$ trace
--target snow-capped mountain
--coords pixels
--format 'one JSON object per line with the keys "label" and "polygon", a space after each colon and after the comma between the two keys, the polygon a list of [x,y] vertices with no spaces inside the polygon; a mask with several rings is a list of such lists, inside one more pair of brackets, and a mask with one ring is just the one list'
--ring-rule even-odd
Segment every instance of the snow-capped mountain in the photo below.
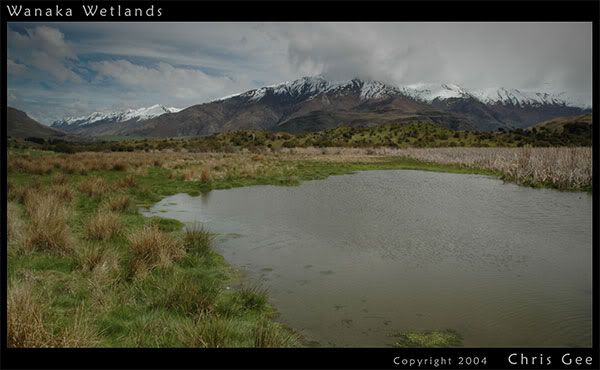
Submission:
{"label": "snow-capped mountain", "polygon": [[587,106],[563,93],[548,91],[527,91],[503,88],[473,89],[449,83],[396,86],[378,81],[356,79],[341,81],[331,81],[319,75],[250,90],[179,110],[160,106],[107,114],[98,113],[89,116],[60,121],[52,125],[63,130],[95,136],[112,135],[154,136],[158,137],[208,135],[215,133],[244,129],[255,129],[294,132],[315,131],[332,128],[342,125],[357,126],[368,126],[392,123],[428,122],[459,130],[487,130],[525,128],[539,122],[558,117],[584,114],[589,110]]}
{"label": "snow-capped mountain", "polygon": [[342,81],[329,81],[319,75],[312,77],[305,77],[292,81],[288,81],[278,84],[267,86],[237,94],[227,96],[216,100],[217,102],[236,97],[246,99],[250,101],[259,101],[264,98],[270,96],[284,97],[288,99],[301,100],[309,100],[322,95],[342,95],[352,93],[359,91],[360,98],[364,100],[384,98],[402,94],[402,91],[396,87],[377,81],[364,81],[359,79],[355,79]]}
{"label": "snow-capped mountain", "polygon": [[570,96],[565,92],[510,89],[502,87],[498,88],[490,88],[468,89],[458,85],[442,83],[438,85],[434,84],[419,84],[409,85],[402,89],[403,92],[417,99],[429,102],[436,100],[445,100],[453,98],[461,98],[465,99],[472,98],[477,100],[485,104],[492,104],[511,105],[523,107],[528,106],[559,105],[591,109],[590,103],[578,97]]}
{"label": "snow-capped mountain", "polygon": [[463,99],[473,98],[485,104],[495,104],[523,106],[562,105],[590,109],[590,103],[570,96],[564,92],[521,90],[517,89],[497,88],[470,89],[452,83],[430,84],[422,83],[403,86],[396,86],[378,81],[356,79],[341,81],[329,81],[319,75],[313,77],[304,77],[299,79],[227,96],[215,101],[221,101],[235,97],[247,99],[251,101],[259,101],[267,96],[283,96],[293,99],[311,99],[323,95],[342,95],[359,91],[360,98],[364,100],[388,98],[401,95],[407,96],[428,103],[456,98]]}
{"label": "snow-capped mountain", "polygon": [[125,111],[111,112],[95,112],[86,116],[74,117],[70,117],[57,121],[53,122],[51,126],[64,129],[76,126],[85,126],[97,123],[109,123],[126,122],[130,121],[135,122],[147,120],[161,115],[167,113],[175,113],[180,111],[181,109],[156,104],[152,106],[135,109],[129,109]]}

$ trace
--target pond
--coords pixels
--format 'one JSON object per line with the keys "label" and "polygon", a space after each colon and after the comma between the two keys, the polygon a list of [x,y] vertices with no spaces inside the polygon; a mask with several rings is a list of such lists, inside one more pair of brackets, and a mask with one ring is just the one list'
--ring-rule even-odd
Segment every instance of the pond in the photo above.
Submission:
{"label": "pond", "polygon": [[393,334],[406,330],[455,330],[462,336],[465,347],[513,347],[592,346],[592,198],[590,194],[523,187],[486,176],[403,170],[361,172],[303,183],[296,187],[258,186],[213,191],[198,197],[181,194],[167,197],[143,213],[147,215],[174,218],[186,223],[200,222],[219,235],[215,247],[227,260],[247,273],[247,278],[267,289],[271,302],[280,313],[279,320],[325,347],[384,347],[394,342]]}

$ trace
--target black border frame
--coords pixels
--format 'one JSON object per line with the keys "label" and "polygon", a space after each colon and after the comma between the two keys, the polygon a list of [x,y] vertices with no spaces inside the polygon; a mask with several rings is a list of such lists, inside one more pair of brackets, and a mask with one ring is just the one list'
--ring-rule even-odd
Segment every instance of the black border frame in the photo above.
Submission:
{"label": "black border frame", "polygon": [[[0,195],[2,202],[2,228],[0,296],[2,318],[0,364],[1,368],[194,368],[407,368],[393,363],[394,357],[409,358],[451,357],[455,366],[458,356],[487,356],[487,363],[476,366],[463,366],[457,368],[600,368],[599,344],[599,265],[598,212],[599,138],[600,128],[596,111],[599,107],[598,72],[600,61],[598,57],[600,1],[542,1],[503,2],[497,1],[475,2],[470,1],[352,2],[275,2],[223,1],[219,2],[153,1],[29,1],[7,0],[0,3],[1,81],[2,162],[2,178]],[[6,347],[7,250],[6,245],[7,166],[7,64],[7,24],[9,22],[71,22],[75,21],[98,22],[169,22],[278,21],[282,22],[301,21],[381,21],[385,22],[420,21],[477,22],[485,21],[508,22],[591,22],[593,35],[593,189],[593,325],[592,348],[460,348],[420,349],[366,348],[232,349],[15,349]],[[82,4],[108,6],[146,7],[150,5],[162,8],[162,16],[130,18],[108,17],[85,17],[80,9]],[[10,3],[44,8],[59,5],[73,8],[73,17],[10,17],[5,8]],[[552,363],[526,366],[512,365],[507,361],[510,353],[552,357]],[[593,357],[591,366],[564,366],[559,359],[565,353]],[[455,368],[447,365],[438,368]]]}

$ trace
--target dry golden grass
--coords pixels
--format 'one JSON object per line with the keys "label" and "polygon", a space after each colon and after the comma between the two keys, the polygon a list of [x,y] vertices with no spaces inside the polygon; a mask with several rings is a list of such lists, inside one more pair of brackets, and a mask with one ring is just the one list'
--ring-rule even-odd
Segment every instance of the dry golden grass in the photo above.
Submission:
{"label": "dry golden grass", "polygon": [[53,194],[64,202],[69,203],[73,200],[74,196],[74,192],[71,186],[67,184],[57,184],[50,186],[49,191],[49,192]]}
{"label": "dry golden grass", "polygon": [[73,239],[68,225],[68,221],[70,212],[64,201],[54,194],[41,191],[28,192],[24,202],[27,211],[30,217],[30,223],[27,228],[24,242],[29,249],[45,250],[53,252],[63,253],[71,251],[73,243]]}
{"label": "dry golden grass", "polygon": [[9,201],[7,204],[7,236],[9,244],[18,244],[21,242],[23,234],[23,222],[21,218],[21,211],[18,206],[18,205],[13,202]]}
{"label": "dry golden grass", "polygon": [[116,187],[121,188],[132,188],[136,186],[137,182],[136,177],[130,174],[118,180],[115,184]]}
{"label": "dry golden grass", "polygon": [[7,323],[8,339],[7,343],[8,347],[34,348],[35,347],[52,347],[52,342],[50,334],[44,325],[43,309],[41,305],[34,300],[33,285],[29,282],[15,282],[10,285],[8,290],[7,309],[8,322]]}
{"label": "dry golden grass", "polygon": [[16,281],[10,284],[8,291],[7,309],[8,319],[7,325],[8,337],[7,347],[26,348],[71,347],[92,347],[98,343],[98,333],[90,322],[83,316],[83,309],[77,309],[70,325],[62,330],[57,334],[53,334],[47,327],[45,321],[45,314],[47,307],[38,300],[31,281],[27,279],[23,281]]}
{"label": "dry golden grass", "polygon": [[171,265],[175,261],[185,255],[185,249],[182,241],[160,230],[157,225],[146,226],[134,233],[129,237],[130,247],[133,255],[132,266],[132,272],[136,275],[142,275],[148,271],[156,267],[163,267]]}
{"label": "dry golden grass", "polygon": [[399,154],[422,161],[445,164],[459,165],[464,167],[488,169],[501,172],[509,179],[521,183],[534,183],[553,184],[559,189],[591,187],[592,179],[592,151],[591,147],[565,148],[524,148],[448,148],[426,149],[402,149]]}
{"label": "dry golden grass", "polygon": [[52,176],[51,180],[51,184],[54,185],[65,185],[69,183],[68,175],[67,177],[64,173],[60,173],[53,176]]}
{"label": "dry golden grass", "polygon": [[101,195],[107,192],[109,189],[108,183],[102,178],[93,176],[95,177],[90,177],[83,180],[79,183],[78,190],[83,193],[89,196],[89,197],[93,197]]}
{"label": "dry golden grass", "polygon": [[[472,168],[479,168],[501,172],[509,179],[522,183],[545,183],[560,188],[581,188],[591,186],[591,147],[573,148],[424,148],[396,149],[384,147],[380,148],[285,148],[253,154],[243,149],[236,153],[141,152],[123,153],[79,153],[67,155],[56,155],[40,157],[26,156],[10,159],[8,171],[36,174],[44,173],[53,168],[66,173],[85,173],[98,170],[126,170],[129,175],[114,183],[118,187],[135,187],[135,176],[143,175],[151,167],[159,167],[169,171],[168,177],[201,182],[216,181],[229,178],[252,178],[270,176],[293,176],[298,167],[295,161],[302,160],[338,162],[374,162],[391,157],[405,157],[427,162],[456,165]],[[82,185],[84,193],[93,194],[99,193],[95,189],[103,185],[91,182]],[[19,195],[17,190],[12,192],[13,199]],[[124,169],[119,165],[115,169],[115,163],[123,165]]]}
{"label": "dry golden grass", "polygon": [[114,212],[127,210],[131,206],[131,201],[129,196],[125,194],[118,194],[113,196],[106,201],[103,206],[107,209]]}
{"label": "dry golden grass", "polygon": [[112,212],[105,212],[101,211],[93,216],[87,223],[85,229],[85,235],[88,240],[108,240],[117,235],[121,232],[122,226],[119,216]]}

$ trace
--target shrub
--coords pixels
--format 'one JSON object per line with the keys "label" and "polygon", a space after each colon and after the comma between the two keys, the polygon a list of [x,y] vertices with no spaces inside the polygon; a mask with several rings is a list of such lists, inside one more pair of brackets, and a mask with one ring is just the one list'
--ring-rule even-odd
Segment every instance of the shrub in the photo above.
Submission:
{"label": "shrub", "polygon": [[118,215],[111,212],[99,212],[89,220],[86,225],[85,232],[86,238],[93,240],[108,240],[120,233],[122,226]]}
{"label": "shrub", "polygon": [[135,274],[142,274],[154,268],[168,266],[178,259],[185,255],[185,250],[181,241],[160,230],[157,225],[149,225],[135,232],[129,237],[129,241],[132,254],[132,272]]}

